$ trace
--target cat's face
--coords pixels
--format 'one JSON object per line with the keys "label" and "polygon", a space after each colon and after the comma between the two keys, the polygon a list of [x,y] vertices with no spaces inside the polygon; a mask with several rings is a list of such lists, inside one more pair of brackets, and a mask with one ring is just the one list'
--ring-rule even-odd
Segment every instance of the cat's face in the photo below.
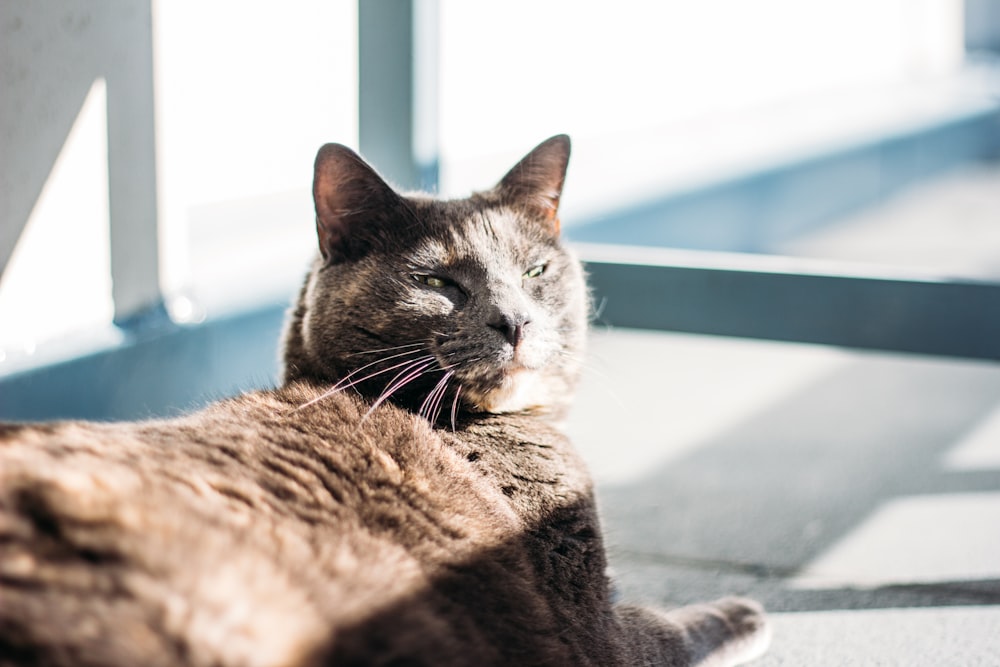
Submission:
{"label": "cat's face", "polygon": [[567,405],[577,378],[586,325],[587,295],[580,265],[559,240],[557,208],[569,153],[569,139],[555,136],[531,152],[494,189],[462,200],[439,201],[423,196],[399,196],[351,151],[341,146],[324,146],[317,159],[315,190],[321,255],[310,275],[286,335],[285,380],[307,377],[349,385],[376,400],[385,398],[434,419],[461,410],[500,412],[534,409],[560,412]]}

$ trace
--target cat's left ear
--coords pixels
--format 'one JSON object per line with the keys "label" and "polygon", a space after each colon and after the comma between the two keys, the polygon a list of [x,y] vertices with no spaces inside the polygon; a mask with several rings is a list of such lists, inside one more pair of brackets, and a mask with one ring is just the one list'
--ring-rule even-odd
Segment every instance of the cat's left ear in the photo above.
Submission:
{"label": "cat's left ear", "polygon": [[566,135],[557,135],[543,142],[530,152],[503,177],[496,189],[505,203],[525,211],[528,215],[546,222],[552,235],[558,235],[560,227],[558,209],[570,153],[570,138]]}

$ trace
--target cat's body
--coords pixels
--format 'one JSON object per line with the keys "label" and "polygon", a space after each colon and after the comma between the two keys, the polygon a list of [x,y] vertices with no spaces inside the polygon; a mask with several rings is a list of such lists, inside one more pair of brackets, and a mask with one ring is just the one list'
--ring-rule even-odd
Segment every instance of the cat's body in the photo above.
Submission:
{"label": "cat's body", "polygon": [[231,399],[178,419],[120,424],[68,423],[0,426],[0,665],[731,665],[756,657],[767,644],[767,627],[758,605],[737,599],[665,612],[611,603],[590,477],[559,428],[578,371],[586,319],[586,293],[578,264],[559,243],[556,209],[569,147],[561,136],[532,151],[493,191],[452,203],[397,196],[346,148],[326,147],[317,160],[316,195],[321,252],[286,329],[284,386]]}

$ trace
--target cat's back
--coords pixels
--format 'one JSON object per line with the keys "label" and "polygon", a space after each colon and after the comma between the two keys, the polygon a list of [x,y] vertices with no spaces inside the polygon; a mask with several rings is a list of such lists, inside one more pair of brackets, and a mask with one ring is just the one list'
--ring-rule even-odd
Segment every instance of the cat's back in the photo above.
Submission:
{"label": "cat's back", "polygon": [[[368,413],[368,405],[345,392],[302,407],[318,395],[315,387],[294,386],[223,402],[191,417],[129,424],[64,423],[0,427],[0,653],[30,664],[33,647],[46,646],[45,664],[306,664],[330,651],[374,655],[368,639],[386,635],[381,618],[409,631],[392,639],[412,653],[423,642],[445,651],[440,637],[474,637],[490,624],[470,613],[451,622],[463,627],[436,628],[446,608],[471,590],[500,586],[545,628],[546,609],[533,610],[533,571],[510,541],[521,539],[533,519],[521,507],[539,507],[540,497],[564,497],[570,485],[557,434],[502,417],[450,430],[435,430],[423,419],[388,405]],[[484,652],[497,645],[496,637],[482,638]]]}
{"label": "cat's back", "polygon": [[29,487],[50,489],[53,495],[68,494],[64,509],[96,502],[104,494],[119,504],[122,495],[139,504],[162,488],[226,509],[235,516],[247,509],[260,516],[291,513],[304,523],[315,524],[321,515],[343,519],[377,502],[386,491],[404,486],[422,489],[427,501],[451,479],[473,494],[491,494],[492,484],[477,484],[464,456],[464,442],[475,438],[452,433],[445,439],[422,418],[388,404],[371,409],[369,404],[348,392],[324,394],[323,390],[304,383],[272,391],[253,393],[217,403],[198,413],[173,419],[118,423],[62,422],[35,424],[0,424],[0,456],[4,496],[30,494]]}

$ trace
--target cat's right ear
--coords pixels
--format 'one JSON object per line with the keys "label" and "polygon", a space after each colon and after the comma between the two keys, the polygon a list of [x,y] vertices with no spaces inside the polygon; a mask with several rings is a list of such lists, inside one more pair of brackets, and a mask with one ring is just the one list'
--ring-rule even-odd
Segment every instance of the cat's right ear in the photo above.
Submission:
{"label": "cat's right ear", "polygon": [[349,148],[340,144],[331,143],[323,146],[318,152],[315,163],[313,189],[318,239],[321,253],[326,263],[336,263],[351,258],[360,248],[358,233],[373,224],[398,202],[400,196],[360,156]]}

